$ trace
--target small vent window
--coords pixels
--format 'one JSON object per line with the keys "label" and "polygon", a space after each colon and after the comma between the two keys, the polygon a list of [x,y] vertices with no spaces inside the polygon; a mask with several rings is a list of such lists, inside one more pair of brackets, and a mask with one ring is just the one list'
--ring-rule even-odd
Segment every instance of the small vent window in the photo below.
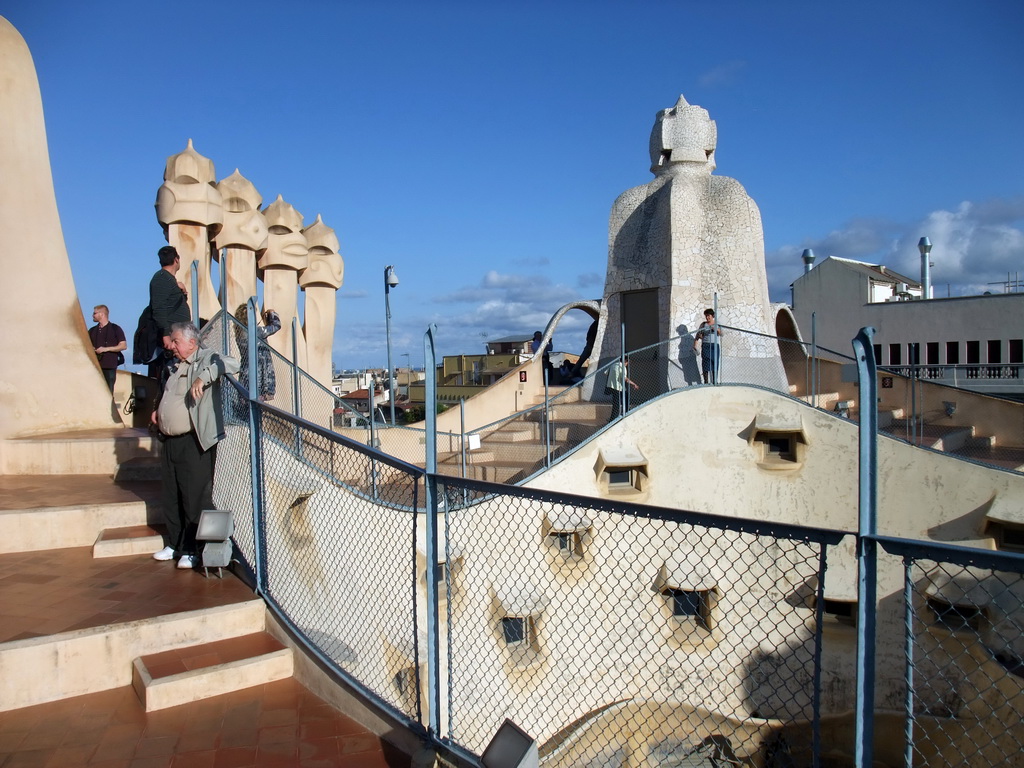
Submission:
{"label": "small vent window", "polygon": [[582,546],[580,534],[575,532],[553,532],[549,536],[561,554],[568,556],[575,556],[582,553]]}
{"label": "small vent window", "polygon": [[951,631],[977,631],[981,628],[984,617],[984,612],[982,608],[967,604],[954,604],[935,598],[929,598],[927,604],[934,617],[935,624]]}
{"label": "small vent window", "polygon": [[680,619],[692,618],[702,628],[710,631],[713,627],[712,612],[713,590],[693,590],[673,588],[664,589],[662,594],[669,599],[673,617]]}
{"label": "small vent window", "polygon": [[649,480],[649,473],[647,459],[640,451],[634,448],[601,449],[595,469],[599,489],[609,495],[623,495],[636,496],[646,491]]}
{"label": "small vent window", "polygon": [[533,636],[533,622],[531,617],[505,617],[501,619],[503,638],[507,646],[524,647],[532,646]]}
{"label": "small vent window", "polygon": [[758,416],[750,430],[750,442],[757,453],[758,466],[763,469],[776,470],[792,470],[802,466],[807,446],[807,440],[801,424],[795,423],[791,425],[772,423]]}
{"label": "small vent window", "polygon": [[848,600],[832,599],[825,598],[823,602],[822,611],[825,622],[835,624],[853,627],[856,626],[857,612],[857,602]]}

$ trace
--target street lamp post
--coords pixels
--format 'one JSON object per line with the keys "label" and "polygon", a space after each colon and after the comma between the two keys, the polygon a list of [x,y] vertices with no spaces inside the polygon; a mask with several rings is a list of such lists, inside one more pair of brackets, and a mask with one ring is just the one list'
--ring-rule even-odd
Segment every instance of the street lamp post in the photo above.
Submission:
{"label": "street lamp post", "polygon": [[384,271],[384,287],[386,314],[386,335],[387,357],[389,389],[390,417],[391,426],[395,425],[395,389],[394,370],[392,364],[391,339],[391,315],[389,297],[390,289],[397,286],[399,282],[393,266],[387,265]]}

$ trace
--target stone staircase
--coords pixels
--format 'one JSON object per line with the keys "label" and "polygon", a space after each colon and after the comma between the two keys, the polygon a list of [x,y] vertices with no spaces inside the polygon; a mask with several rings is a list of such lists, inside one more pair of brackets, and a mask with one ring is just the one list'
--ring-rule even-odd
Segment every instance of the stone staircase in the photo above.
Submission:
{"label": "stone staircase", "polygon": [[[265,605],[239,582],[233,599],[223,604],[121,621],[0,643],[0,712],[132,684],[147,712],[289,678],[293,670],[292,649],[266,633]],[[109,560],[112,566],[172,569],[174,564],[151,561],[150,554],[163,546],[159,504],[159,444],[144,430],[120,429],[49,435],[13,441],[5,445],[5,464],[22,472],[0,476],[4,509],[0,510],[0,551],[5,555],[91,546],[92,558]],[[176,579],[203,579],[198,571],[172,575]]]}
{"label": "stone staircase", "polygon": [[[544,435],[544,413],[542,409],[535,409],[490,431],[480,433],[480,447],[466,452],[466,474],[468,478],[492,482],[514,484],[530,476],[543,465],[548,452],[548,445]],[[548,412],[552,459],[580,444],[608,423],[611,407],[609,403],[594,403],[581,400],[581,388],[551,388],[549,393],[553,401]],[[461,476],[461,457],[457,452],[438,456],[439,473],[457,476]],[[543,396],[539,396],[533,405],[543,404]]]}
{"label": "stone staircase", "polygon": [[[949,419],[923,423],[909,419],[903,408],[896,406],[880,406],[878,413],[878,427],[880,432],[928,448],[975,461],[1014,471],[1024,471],[1024,446],[999,445],[995,436],[978,434],[974,426],[944,424]],[[854,422],[860,418],[857,407],[851,407],[849,415]]]}

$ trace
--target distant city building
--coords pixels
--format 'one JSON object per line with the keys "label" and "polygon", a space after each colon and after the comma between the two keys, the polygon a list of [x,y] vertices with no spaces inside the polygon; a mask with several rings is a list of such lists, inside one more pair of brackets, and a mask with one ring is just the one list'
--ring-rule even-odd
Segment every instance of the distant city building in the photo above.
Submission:
{"label": "distant city building", "polygon": [[875,327],[874,348],[877,364],[941,383],[987,394],[996,394],[1021,398],[1024,394],[1024,293],[985,294],[977,296],[925,299],[922,284],[884,266],[829,256],[792,283],[792,312],[805,342],[813,341],[820,347],[851,356],[851,341],[861,327]]}

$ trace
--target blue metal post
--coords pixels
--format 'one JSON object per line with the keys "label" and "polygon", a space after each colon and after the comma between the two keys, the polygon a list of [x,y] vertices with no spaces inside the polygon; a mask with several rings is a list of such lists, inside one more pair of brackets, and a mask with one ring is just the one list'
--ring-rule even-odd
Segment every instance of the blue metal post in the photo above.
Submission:
{"label": "blue metal post", "polygon": [[852,342],[858,367],[860,404],[859,439],[859,512],[857,549],[858,571],[857,677],[855,766],[865,768],[872,765],[875,679],[875,632],[877,589],[877,434],[877,379],[872,340],[875,329],[868,327],[861,330]]}
{"label": "blue metal post", "polygon": [[190,268],[191,278],[191,295],[190,295],[192,314],[192,322],[198,329],[200,321],[199,306],[198,283],[198,261],[193,261]]}
{"label": "blue metal post", "polygon": [[261,414],[253,403],[258,398],[258,365],[256,323],[256,300],[253,296],[247,303],[247,323],[248,393],[249,401],[248,405],[251,470],[251,492],[253,511],[253,528],[255,559],[254,567],[257,586],[261,594],[267,594],[268,580],[266,569],[266,560],[267,556],[263,522],[262,497]]}
{"label": "blue metal post", "polygon": [[551,462],[551,443],[550,420],[550,410],[549,379],[547,366],[542,364],[544,391],[544,402],[543,421],[542,426],[545,445],[545,466],[550,466]]}
{"label": "blue metal post", "polygon": [[812,406],[818,408],[818,387],[819,383],[818,372],[818,360],[816,340],[816,312],[812,312],[811,319],[811,350],[810,373],[810,393],[812,396]]}
{"label": "blue metal post", "polygon": [[224,315],[222,318],[222,350],[224,354],[230,354],[228,327],[231,321],[228,316],[233,314],[227,309],[226,292],[226,269],[225,265],[226,255],[226,248],[221,249],[219,262],[220,272],[220,300]]}
{"label": "blue metal post", "polygon": [[[721,383],[722,379],[721,369],[724,358],[722,337],[718,337],[716,346],[714,351],[716,358],[714,361],[714,377],[711,383],[717,385]],[[713,295],[713,307],[715,314],[715,322],[716,326],[720,325],[718,293],[716,291]]]}
{"label": "blue metal post", "polygon": [[426,412],[425,499],[427,580],[427,675],[428,729],[435,734],[440,734],[440,695],[439,602],[437,581],[432,575],[438,561],[438,533],[437,516],[438,512],[436,476],[437,466],[436,437],[437,433],[435,324],[430,324],[424,336],[424,355],[426,374],[425,386]]}
{"label": "blue metal post", "polygon": [[[371,377],[368,389],[369,425],[370,447],[377,450],[380,446],[376,436],[375,415],[376,406],[375,403],[375,388],[376,382],[375,377]],[[375,457],[371,456],[371,486],[372,496],[375,500],[378,496],[377,487],[377,465]]]}
{"label": "blue metal post", "polygon": [[913,768],[913,735],[914,719],[913,715],[914,697],[913,687],[914,683],[913,649],[914,645],[913,626],[913,601],[912,560],[908,557],[904,557],[904,600],[905,642],[904,646],[906,662],[905,667],[905,712],[906,716],[904,733],[905,737],[905,749],[904,758],[906,768]]}
{"label": "blue metal post", "polygon": [[465,421],[465,398],[460,398],[460,426],[461,466],[460,470],[462,479],[466,478],[467,460],[466,434]]}

